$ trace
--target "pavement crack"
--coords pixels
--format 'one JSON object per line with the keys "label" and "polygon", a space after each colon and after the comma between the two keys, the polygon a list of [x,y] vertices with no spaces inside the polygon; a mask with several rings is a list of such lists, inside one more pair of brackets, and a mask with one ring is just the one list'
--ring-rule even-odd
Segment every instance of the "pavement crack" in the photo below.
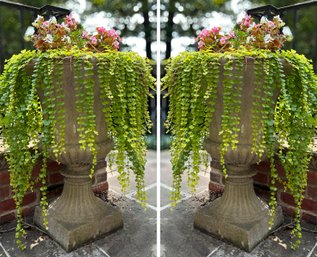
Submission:
{"label": "pavement crack", "polygon": [[102,253],[107,257],[111,257],[108,253],[99,246],[93,243],[91,244],[94,246]]}
{"label": "pavement crack", "polygon": [[213,254],[219,250],[219,248],[223,246],[223,244],[220,245],[213,250],[213,251],[209,253],[207,257],[211,257]]}
{"label": "pavement crack", "polygon": [[314,246],[311,250],[306,257],[310,257],[313,253],[315,249],[317,246],[317,241]]}
{"label": "pavement crack", "polygon": [[3,250],[6,256],[7,257],[11,257],[9,253],[8,253],[0,241],[0,246]]}

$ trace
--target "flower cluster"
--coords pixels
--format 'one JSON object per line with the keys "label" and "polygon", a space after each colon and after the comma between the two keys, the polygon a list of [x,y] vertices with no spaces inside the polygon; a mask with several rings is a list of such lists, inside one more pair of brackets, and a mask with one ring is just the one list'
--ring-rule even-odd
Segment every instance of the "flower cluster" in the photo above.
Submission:
{"label": "flower cluster", "polygon": [[286,40],[286,36],[280,32],[285,23],[278,17],[280,16],[276,16],[271,20],[266,19],[268,18],[262,17],[259,24],[255,23],[252,17],[247,15],[242,20],[239,24],[238,28],[232,31],[227,34],[220,34],[221,28],[219,27],[213,27],[211,30],[205,29],[201,31],[196,40],[198,43],[198,48],[201,50],[210,50],[216,52],[221,52],[228,51],[231,49],[238,49],[239,47],[243,47],[249,49],[255,48],[264,49],[275,51],[282,48],[283,45]]}
{"label": "flower cluster", "polygon": [[225,51],[229,49],[231,45],[230,41],[234,38],[235,38],[235,34],[233,30],[227,35],[223,35],[220,33],[221,29],[221,27],[214,27],[210,30],[206,29],[203,29],[196,39],[198,42],[198,48],[202,50],[210,49],[211,50],[217,52],[221,52]]}
{"label": "flower cluster", "polygon": [[49,20],[45,20],[43,16],[38,16],[36,20],[32,24],[34,28],[35,26],[36,32],[32,35],[31,39],[36,49],[44,51],[50,49],[62,48],[66,48],[70,47],[73,43],[74,37],[74,33],[78,28],[78,24],[71,16],[67,16],[64,22],[60,24],[57,21],[55,17],[50,18]]}
{"label": "flower cluster", "polygon": [[86,46],[90,49],[100,51],[109,50],[109,48],[114,50],[118,50],[121,39],[116,31],[113,29],[108,30],[103,27],[98,27],[96,28],[97,34],[90,35],[86,30],[82,34],[82,38],[87,40]]}
{"label": "flower cluster", "polygon": [[97,32],[91,35],[87,32],[83,30],[82,26],[72,17],[69,14],[60,25],[54,16],[48,20],[45,20],[43,16],[38,16],[36,20],[31,24],[35,27],[36,31],[31,38],[35,48],[42,51],[59,48],[69,49],[75,46],[83,50],[87,50],[95,52],[101,52],[107,50],[118,50],[121,39],[118,34],[114,29],[107,30],[103,27],[97,27]]}
{"label": "flower cluster", "polygon": [[267,18],[263,16],[260,21],[257,25],[250,16],[246,16],[240,23],[240,28],[245,34],[245,42],[247,46],[257,48],[270,50],[275,51],[282,48],[283,45],[286,40],[286,36],[280,32],[285,23],[281,20],[279,16],[275,16],[272,20],[268,20]]}

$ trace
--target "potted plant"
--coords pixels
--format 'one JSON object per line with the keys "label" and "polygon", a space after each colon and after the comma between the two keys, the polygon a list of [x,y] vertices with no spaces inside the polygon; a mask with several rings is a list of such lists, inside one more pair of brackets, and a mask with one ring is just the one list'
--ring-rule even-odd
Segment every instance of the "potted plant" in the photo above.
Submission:
{"label": "potted plant", "polygon": [[[149,95],[149,88],[153,86],[154,80],[150,73],[150,67],[146,60],[134,52],[118,52],[120,38],[115,30],[108,30],[103,27],[97,27],[97,32],[92,35],[87,32],[69,15],[61,24],[53,17],[47,21],[39,15],[33,24],[37,31],[31,38],[37,50],[24,51],[8,60],[1,78],[1,93],[0,108],[2,115],[2,134],[8,153],[7,158],[10,169],[10,180],[17,208],[17,222],[16,235],[19,245],[23,247],[21,239],[25,233],[21,223],[22,215],[21,208],[24,194],[33,188],[34,183],[42,183],[41,210],[37,209],[35,213],[35,222],[43,228],[69,252],[84,243],[106,233],[123,227],[122,216],[118,209],[104,203],[93,195],[91,188],[91,181],[96,163],[103,160],[112,149],[119,172],[119,180],[123,190],[127,188],[130,170],[134,172],[137,186],[137,199],[144,205],[146,198],[144,187],[144,172],[146,149],[144,136],[151,124],[147,108],[147,100]],[[65,179],[63,193],[56,201],[48,205],[46,195],[46,161],[49,157],[67,166],[63,172]],[[43,159],[43,165],[37,181],[31,181],[32,168],[41,155]]]}
{"label": "potted plant", "polygon": [[[194,189],[197,183],[202,159],[201,149],[205,148],[210,155],[213,163],[220,163],[226,179],[224,195],[220,198],[197,211],[194,221],[194,227],[226,239],[249,252],[274,228],[281,224],[283,218],[281,209],[277,207],[275,195],[277,183],[282,182],[273,163],[276,154],[285,168],[287,180],[284,186],[293,196],[296,206],[293,248],[299,245],[301,236],[300,217],[300,209],[307,178],[307,170],[311,156],[311,147],[315,133],[316,119],[315,120],[317,90],[316,77],[310,61],[292,50],[288,51],[280,50],[287,37],[281,33],[284,22],[277,16],[270,21],[264,17],[256,24],[250,16],[246,16],[235,30],[223,35],[220,27],[215,27],[210,30],[203,29],[197,39],[200,52],[185,52],[172,59],[169,64],[164,82],[170,101],[170,108],[166,125],[172,136],[171,150],[174,188],[171,198],[175,205],[180,198],[181,175],[187,171],[189,184]],[[256,173],[250,166],[267,158],[271,161],[271,197],[269,206],[257,197],[254,192],[252,176]]]}

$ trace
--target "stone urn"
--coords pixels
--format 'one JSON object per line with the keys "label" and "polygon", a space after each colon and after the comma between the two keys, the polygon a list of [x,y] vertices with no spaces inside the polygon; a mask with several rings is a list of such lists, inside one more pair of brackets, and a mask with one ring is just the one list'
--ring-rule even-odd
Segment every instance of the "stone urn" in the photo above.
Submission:
{"label": "stone urn", "polygon": [[[237,148],[233,150],[229,148],[224,157],[227,174],[223,196],[198,210],[195,215],[194,222],[194,227],[200,230],[220,237],[245,250],[250,251],[269,234],[269,209],[268,205],[256,196],[253,186],[253,177],[256,172],[250,167],[254,164],[266,158],[265,152],[260,160],[258,156],[251,151],[252,147],[252,115],[253,101],[256,101],[252,97],[255,87],[263,87],[263,81],[255,83],[254,64],[254,59],[246,57],[244,62],[243,73],[243,79],[241,96],[240,115],[240,131],[238,135],[238,141]],[[221,65],[220,74],[217,91],[217,99],[215,105],[215,111],[211,122],[210,131],[210,136],[205,141],[204,146],[212,158],[213,163],[220,163],[220,150],[221,138],[218,133],[221,129],[221,122],[223,111],[223,91],[222,84],[225,79],[224,70],[222,61]],[[283,221],[282,209],[278,206],[274,219],[274,224],[271,229],[277,228]],[[274,103],[277,100],[278,92],[274,92],[272,101],[274,109]],[[231,71],[235,73],[235,68]],[[264,94],[264,89],[260,91]]]}
{"label": "stone urn", "polygon": [[[123,221],[121,212],[116,208],[95,197],[92,191],[92,180],[89,176],[92,166],[93,156],[88,148],[82,149],[79,143],[79,135],[77,131],[77,118],[82,113],[78,113],[76,107],[76,95],[75,90],[77,86],[74,77],[74,65],[71,57],[66,57],[60,65],[63,65],[62,82],[57,83],[53,81],[54,87],[61,87],[65,98],[56,101],[63,101],[65,110],[65,152],[58,156],[57,160],[66,166],[62,173],[64,177],[64,187],[61,196],[49,205],[47,212],[48,226],[48,234],[62,246],[66,251],[70,251],[101,236],[123,227]],[[97,66],[94,62],[94,72],[91,79],[94,80],[94,102],[93,107],[96,118],[96,126],[98,134],[96,137],[97,147],[97,161],[103,161],[112,147],[112,142],[107,136],[107,127],[102,110],[102,100],[100,96],[97,72]],[[35,223],[44,229],[42,211],[40,207],[37,207],[34,218]],[[44,93],[44,89],[39,89],[39,96],[43,108],[45,108]],[[55,134],[56,140],[59,140],[58,130]],[[49,158],[56,159],[52,153]]]}

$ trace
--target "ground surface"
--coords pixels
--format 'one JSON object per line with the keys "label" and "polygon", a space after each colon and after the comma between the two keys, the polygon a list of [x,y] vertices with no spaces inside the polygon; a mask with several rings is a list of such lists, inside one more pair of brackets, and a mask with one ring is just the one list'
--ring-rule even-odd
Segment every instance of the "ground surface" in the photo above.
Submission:
{"label": "ground surface", "polygon": [[[196,208],[206,203],[208,196],[206,190],[208,183],[208,173],[200,173],[201,178],[197,190],[197,195],[192,198],[184,180],[182,196],[183,200],[172,212],[169,205],[169,198],[171,187],[171,178],[169,158],[168,152],[163,151],[162,155],[161,168],[161,250],[161,257],[285,257],[317,257],[317,227],[306,224],[302,225],[311,231],[303,231],[302,245],[295,251],[291,250],[289,246],[290,239],[289,228],[285,226],[257,246],[251,253],[247,253],[231,245],[212,236],[199,232],[193,228],[193,218]],[[115,172],[108,177],[110,188],[114,191],[109,195],[112,202],[121,208],[124,216],[124,228],[113,234],[104,237],[92,243],[86,245],[70,253],[66,253],[60,246],[35,228],[28,229],[28,249],[23,253],[16,247],[13,230],[3,233],[1,231],[11,229],[15,224],[7,224],[0,227],[0,253],[0,257],[77,257],[85,256],[94,257],[156,257],[156,186],[156,163],[155,152],[149,152],[148,159],[146,181],[146,187],[148,194],[148,207],[146,212],[134,201],[134,188],[133,181],[125,196],[121,195]],[[289,224],[290,220],[286,220],[284,225]]]}

